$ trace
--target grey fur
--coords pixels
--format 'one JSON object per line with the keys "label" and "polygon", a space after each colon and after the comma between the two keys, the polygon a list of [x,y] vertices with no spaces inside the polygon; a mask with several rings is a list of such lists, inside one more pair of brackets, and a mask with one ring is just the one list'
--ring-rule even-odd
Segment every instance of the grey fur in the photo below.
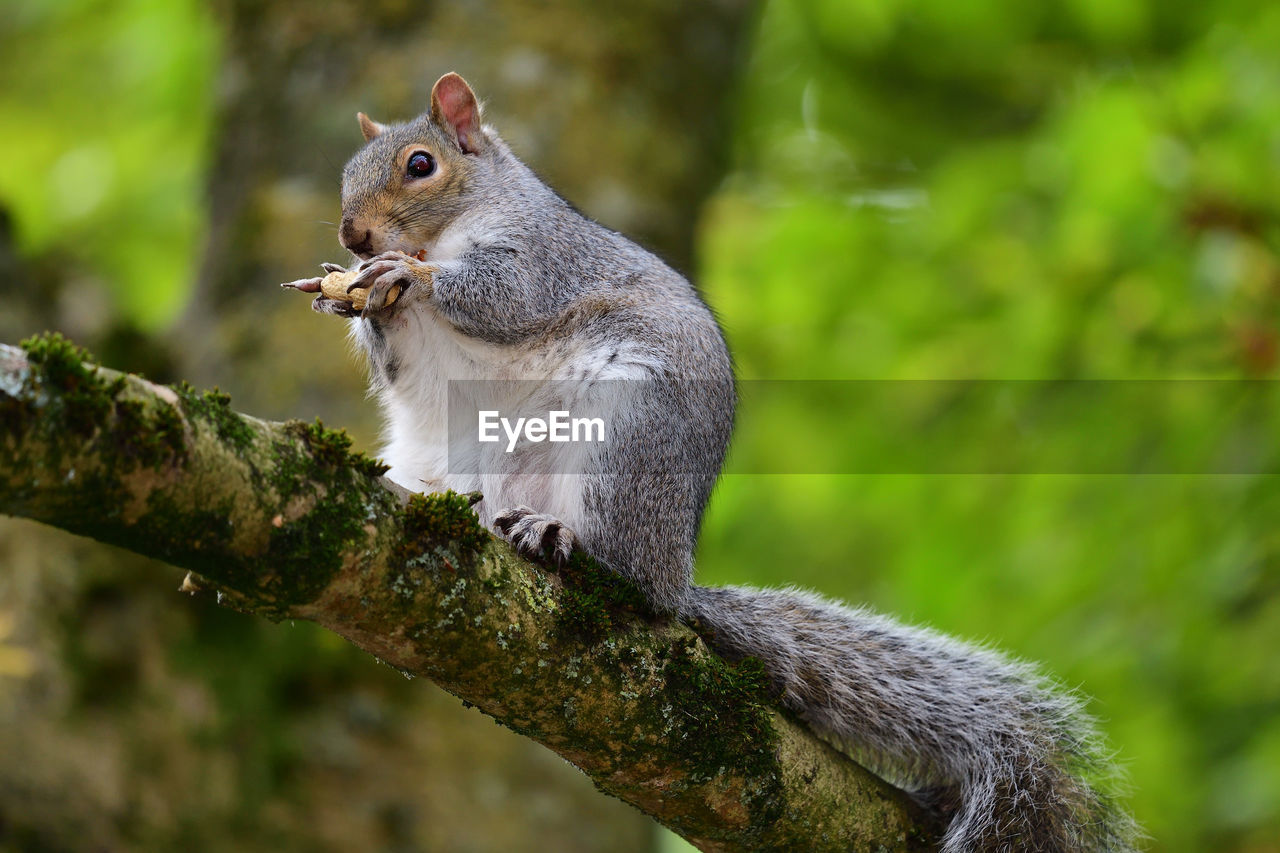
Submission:
{"label": "grey fur", "polygon": [[719,652],[732,659],[752,656],[762,659],[784,704],[843,748],[950,819],[943,851],[1115,851],[1132,849],[1137,827],[1105,790],[1116,782],[1115,768],[1080,700],[1029,666],[928,630],[904,625],[861,608],[849,608],[807,592],[698,587],[689,598],[685,613]]}
{"label": "grey fur", "polygon": [[[1130,850],[1136,829],[1107,792],[1112,769],[1080,701],[1025,666],[988,651],[803,592],[693,587],[692,556],[703,512],[729,443],[735,400],[731,363],[719,326],[688,282],[651,253],[581,215],[539,180],[488,127],[478,134],[479,107],[456,98],[460,78],[449,83],[456,97],[406,125],[382,126],[344,169],[342,240],[366,259],[388,252],[426,253],[426,261],[382,254],[377,276],[408,288],[392,306],[371,305],[353,321],[353,335],[371,356],[373,392],[387,412],[389,478],[411,489],[482,490],[479,517],[530,554],[579,546],[639,586],[656,609],[688,619],[727,658],[759,657],[784,703],[825,735],[950,819],[944,851]],[[574,475],[553,471],[538,450],[491,458],[496,472],[462,475],[449,472],[441,416],[448,379],[578,380],[584,400],[602,394],[610,379],[643,380],[617,405],[611,442],[590,452]],[[430,151],[440,168],[430,179],[409,181],[402,168],[407,151]],[[343,315],[343,308],[319,297],[316,309]],[[453,128],[449,111],[475,123]],[[465,129],[468,151],[457,144]]]}

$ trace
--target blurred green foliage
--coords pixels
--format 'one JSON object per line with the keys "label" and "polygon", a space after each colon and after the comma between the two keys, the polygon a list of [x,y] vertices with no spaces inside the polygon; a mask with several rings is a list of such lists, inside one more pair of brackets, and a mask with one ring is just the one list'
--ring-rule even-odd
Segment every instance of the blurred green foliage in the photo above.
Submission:
{"label": "blurred green foliage", "polygon": [[216,67],[217,29],[206,4],[191,0],[9,0],[0,19],[0,41],[6,57],[0,65],[0,135],[4,166],[0,173],[0,198],[16,222],[16,243],[21,253],[54,255],[63,266],[103,279],[118,311],[143,328],[158,329],[182,308],[197,261],[206,214],[203,198],[204,169],[212,123],[212,79]]}
{"label": "blurred green foliage", "polygon": [[[1264,2],[1167,3],[1091,0],[1062,3],[776,0],[767,5],[740,101],[735,174],[705,214],[701,283],[723,320],[743,378],[872,379],[1095,379],[1276,378],[1280,292],[1280,7]],[[1153,440],[1194,447],[1217,415],[1233,424],[1207,452],[1229,458],[1247,430],[1263,447],[1253,474],[1233,476],[1083,476],[1059,467],[1009,475],[726,476],[708,517],[699,555],[701,581],[808,585],[1036,659],[1089,695],[1131,775],[1134,807],[1159,850],[1273,849],[1280,827],[1280,552],[1275,405],[1216,412],[1208,395],[1182,417],[1171,385],[1169,405],[1086,409],[1058,435],[1066,458],[1093,443],[1102,456]],[[890,451],[905,471],[929,471],[936,443],[916,443],[909,423],[945,413],[955,448],[1001,449],[988,412],[950,411],[949,383],[913,383],[900,402],[919,410],[890,421],[852,392],[830,394],[819,417],[846,426],[831,442],[897,441]],[[784,469],[789,424],[815,420],[814,410],[798,407],[743,417],[732,454],[740,470]]]}
{"label": "blurred green foliage", "polygon": [[[736,102],[735,171],[703,216],[699,280],[725,323],[742,377],[829,379],[1276,378],[1280,346],[1280,7],[1258,0],[1068,0],[1040,5],[1001,0],[769,0]],[[1133,780],[1133,805],[1158,850],[1272,850],[1280,833],[1280,589],[1280,493],[1272,453],[1256,474],[1231,476],[931,475],[727,476],[709,512],[699,557],[701,582],[796,583],[1032,657],[1090,696]],[[218,49],[215,20],[194,0],[15,0],[0,17],[0,201],[13,215],[21,254],[58,258],[105,283],[121,316],[159,330],[180,311],[200,251]],[[1183,434],[1175,406],[1089,412],[1075,428],[1104,443]],[[747,464],[777,458],[806,412],[782,408],[741,423],[733,455]],[[248,710],[273,700],[271,668],[227,678],[217,691]],[[822,415],[846,422],[846,442],[883,440],[884,425],[838,394]],[[987,421],[977,416],[955,420],[957,446],[991,446]],[[912,470],[929,470],[929,459],[905,429],[898,452]],[[267,748],[253,797],[265,794],[278,759]],[[1277,435],[1274,411],[1255,414],[1262,442]],[[945,400],[916,397],[924,415]]]}

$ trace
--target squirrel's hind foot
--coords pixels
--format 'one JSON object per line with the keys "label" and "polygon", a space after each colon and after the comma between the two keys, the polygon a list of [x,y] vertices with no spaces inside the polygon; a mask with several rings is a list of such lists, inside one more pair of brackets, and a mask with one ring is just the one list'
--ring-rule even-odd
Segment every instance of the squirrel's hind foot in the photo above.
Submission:
{"label": "squirrel's hind foot", "polygon": [[535,512],[527,506],[518,506],[498,513],[494,520],[494,526],[498,532],[512,543],[519,552],[528,557],[538,559],[549,557],[562,565],[567,562],[577,542],[577,536],[558,519],[550,515]]}

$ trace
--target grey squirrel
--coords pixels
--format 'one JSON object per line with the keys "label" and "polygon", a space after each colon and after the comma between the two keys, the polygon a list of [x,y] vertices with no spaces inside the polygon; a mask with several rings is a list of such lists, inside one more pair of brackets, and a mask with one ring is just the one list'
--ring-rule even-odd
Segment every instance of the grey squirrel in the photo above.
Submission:
{"label": "grey squirrel", "polygon": [[[886,778],[909,791],[948,822],[943,851],[1131,850],[1138,830],[1107,789],[1114,771],[1081,701],[1029,667],[990,651],[799,591],[699,587],[692,583],[693,553],[703,511],[726,456],[736,399],[731,361],[718,323],[686,279],[645,249],[580,214],[539,179],[482,120],[479,103],[465,80],[451,72],[434,84],[429,112],[405,124],[384,125],[358,114],[366,143],[343,169],[341,244],[361,260],[353,286],[369,289],[363,307],[319,293],[312,305],[317,311],[351,318],[351,334],[369,356],[373,391],[384,412],[388,437],[382,452],[391,479],[410,490],[480,490],[479,519],[528,555],[566,557],[578,547],[636,584],[656,610],[685,618],[726,659],[760,658],[783,704]],[[554,472],[539,455],[495,457],[498,469],[460,475],[448,469],[446,408],[449,379],[553,381],[647,380],[616,415],[608,447],[592,453],[577,476]],[[321,279],[303,279],[287,286],[318,293]]]}

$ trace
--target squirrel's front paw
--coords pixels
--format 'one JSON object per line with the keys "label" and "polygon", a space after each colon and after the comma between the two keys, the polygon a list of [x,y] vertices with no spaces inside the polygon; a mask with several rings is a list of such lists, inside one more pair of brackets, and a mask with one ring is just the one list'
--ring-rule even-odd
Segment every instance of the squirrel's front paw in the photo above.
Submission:
{"label": "squirrel's front paw", "polygon": [[348,285],[348,293],[357,288],[368,288],[368,293],[363,309],[364,317],[381,311],[397,301],[399,296],[410,288],[416,288],[429,295],[432,284],[432,275],[438,268],[399,251],[383,253],[361,263],[358,276]]}
{"label": "squirrel's front paw", "polygon": [[520,506],[497,513],[493,524],[498,532],[510,541],[518,551],[528,557],[539,558],[550,556],[560,564],[566,564],[577,542],[577,536],[558,519],[552,516],[535,512],[527,506]]}

